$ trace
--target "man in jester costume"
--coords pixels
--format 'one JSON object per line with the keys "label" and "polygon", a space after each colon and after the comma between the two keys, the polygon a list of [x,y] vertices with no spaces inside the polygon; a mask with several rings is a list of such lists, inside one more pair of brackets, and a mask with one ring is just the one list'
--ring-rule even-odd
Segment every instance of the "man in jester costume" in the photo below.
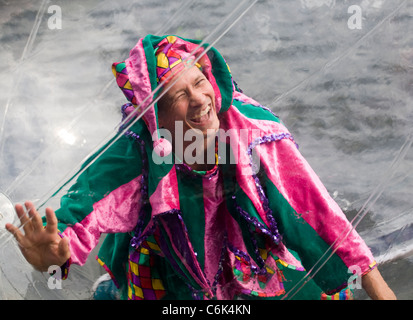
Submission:
{"label": "man in jester costume", "polygon": [[356,232],[298,150],[293,138],[277,116],[243,93],[234,82],[226,62],[217,50],[197,41],[171,36],[147,36],[139,41],[125,61],[112,64],[117,83],[129,102],[121,108],[126,122],[119,138],[108,143],[107,150],[91,163],[86,162],[84,170],[69,191],[61,200],[61,207],[55,212],[50,208],[46,209],[46,218],[42,220],[31,202],[26,203],[27,214],[22,205],[16,205],[17,214],[24,225],[25,234],[11,224],[6,228],[15,235],[26,258],[37,270],[46,271],[50,265],[60,265],[68,276],[70,264],[84,264],[102,235],[107,234],[96,259],[110,275],[122,299],[283,299],[307,275],[308,283],[293,297],[299,299],[345,299],[351,295],[346,289],[350,276],[349,267],[357,266],[366,292],[374,299],[394,299],[394,295],[381,277],[369,248]]}

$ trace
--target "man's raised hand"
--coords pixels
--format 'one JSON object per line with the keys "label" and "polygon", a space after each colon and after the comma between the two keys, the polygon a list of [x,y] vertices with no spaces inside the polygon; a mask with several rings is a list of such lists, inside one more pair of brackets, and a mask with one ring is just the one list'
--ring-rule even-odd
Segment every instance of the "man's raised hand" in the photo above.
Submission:
{"label": "man's raised hand", "polygon": [[60,237],[57,227],[57,219],[54,212],[51,208],[46,208],[46,225],[44,228],[42,218],[30,201],[25,203],[26,211],[20,203],[15,206],[17,215],[20,220],[24,233],[17,227],[11,224],[6,224],[6,229],[14,235],[19,245],[21,252],[29,263],[37,270],[42,272],[46,272],[50,266],[55,265],[62,266],[70,257],[70,252],[67,239]]}

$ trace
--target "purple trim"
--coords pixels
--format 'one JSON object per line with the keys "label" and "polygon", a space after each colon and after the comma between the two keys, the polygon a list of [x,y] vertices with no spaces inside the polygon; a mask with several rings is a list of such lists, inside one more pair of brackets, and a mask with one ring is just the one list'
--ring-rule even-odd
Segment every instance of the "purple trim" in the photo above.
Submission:
{"label": "purple trim", "polygon": [[[234,254],[244,259],[248,262],[249,262],[250,266],[252,272],[259,275],[265,275],[267,274],[267,270],[265,267],[265,263],[264,261],[258,253],[257,258],[262,261],[258,263],[262,266],[255,266],[251,263],[251,259],[250,256],[246,253],[236,248],[232,245],[228,243],[228,249]],[[254,245],[256,246],[256,242]]]}
{"label": "purple trim", "polygon": [[270,230],[266,229],[266,225],[258,221],[258,219],[249,215],[249,213],[241,208],[236,201],[236,197],[234,194],[232,197],[233,201],[234,199],[234,204],[236,209],[241,216],[248,222],[252,224],[264,234],[271,238],[276,244],[278,244],[280,240],[280,236],[279,234],[275,234]]}
{"label": "purple trim", "polygon": [[122,105],[121,109],[122,115],[122,122],[127,116],[126,109],[130,107],[133,107],[133,104],[131,103],[124,103],[126,104]]}
{"label": "purple trim", "polygon": [[[157,219],[161,218],[165,221],[168,226],[168,230],[173,230],[173,237],[170,237],[171,243],[174,243],[176,248],[182,248],[184,245],[184,252],[180,252],[183,256],[187,265],[189,266],[196,276],[200,279],[204,279],[206,278],[198,264],[196,259],[193,255],[193,251],[189,244],[190,242],[187,236],[188,232],[186,228],[185,224],[179,210],[175,209],[161,214],[156,217]],[[177,216],[178,220],[173,218]]]}
{"label": "purple trim", "polygon": [[227,241],[227,237],[225,234],[224,244],[221,250],[221,255],[220,257],[218,269],[216,274],[214,277],[214,281],[212,286],[214,291],[214,295],[216,292],[216,287],[223,271],[223,263],[225,259],[225,253],[227,249],[228,245]]}
{"label": "purple trim", "polygon": [[[277,245],[281,241],[281,237],[278,230],[276,222],[272,214],[272,210],[269,206],[269,202],[267,196],[266,196],[260,181],[257,175],[253,173],[252,176],[255,182],[256,188],[264,209],[267,218],[269,222],[269,227],[272,234],[271,237]],[[288,139],[294,142],[298,149],[298,146],[290,133],[281,133],[279,134],[272,134],[257,138],[251,143],[248,148],[247,153],[250,159],[250,166],[253,172],[257,172],[257,168],[252,158],[252,151],[255,147],[264,143],[275,142],[279,141],[283,139]],[[260,225],[254,220],[257,227],[261,230],[264,230]]]}
{"label": "purple trim", "polygon": [[[159,223],[159,215],[173,214],[179,210],[173,209],[172,211],[166,212],[154,217],[152,225],[149,229],[147,229],[145,233],[141,232],[142,230],[135,229],[133,236],[130,242],[130,246],[135,250],[140,247],[143,242],[150,236],[154,234],[157,227]],[[185,275],[170,253],[169,248],[165,241],[160,240],[158,244],[162,252],[167,259],[171,265],[181,276],[185,278]],[[162,234],[160,234],[160,238],[164,238]],[[140,232],[134,233],[138,231]]]}

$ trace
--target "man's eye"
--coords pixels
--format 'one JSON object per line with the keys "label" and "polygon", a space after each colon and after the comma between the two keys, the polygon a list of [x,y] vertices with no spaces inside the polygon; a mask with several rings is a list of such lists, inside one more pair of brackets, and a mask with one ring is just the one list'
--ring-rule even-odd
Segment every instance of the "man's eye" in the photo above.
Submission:
{"label": "man's eye", "polygon": [[186,95],[186,94],[187,93],[183,92],[179,94],[175,97],[176,100],[184,98]]}

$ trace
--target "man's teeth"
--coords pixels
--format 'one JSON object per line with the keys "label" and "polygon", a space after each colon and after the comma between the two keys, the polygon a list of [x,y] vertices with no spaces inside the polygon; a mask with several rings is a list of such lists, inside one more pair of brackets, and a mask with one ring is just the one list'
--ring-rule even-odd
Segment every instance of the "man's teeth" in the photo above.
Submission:
{"label": "man's teeth", "polygon": [[204,115],[208,114],[209,110],[210,112],[210,107],[208,106],[202,113],[201,111],[200,117],[204,116]]}
{"label": "man's teeth", "polygon": [[207,114],[208,114],[208,113],[210,110],[210,106],[209,106],[202,111],[201,112],[200,114],[192,118],[195,119],[199,119]]}

